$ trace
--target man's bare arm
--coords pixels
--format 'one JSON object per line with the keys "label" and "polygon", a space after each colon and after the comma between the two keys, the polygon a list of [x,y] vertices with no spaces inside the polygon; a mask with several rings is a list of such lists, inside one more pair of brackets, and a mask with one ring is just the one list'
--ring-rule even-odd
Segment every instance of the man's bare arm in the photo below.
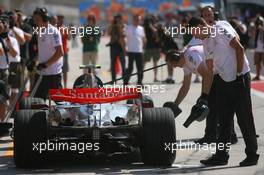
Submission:
{"label": "man's bare arm", "polygon": [[236,51],[237,67],[237,73],[241,73],[243,71],[244,61],[244,49],[243,47],[240,43],[236,37],[235,37],[230,41],[230,45],[233,49],[234,47],[235,53]]}
{"label": "man's bare arm", "polygon": [[181,103],[188,93],[190,88],[192,74],[188,74],[190,75],[185,75],[183,80],[182,85],[178,93],[177,97],[175,101],[176,105],[180,106],[178,105]]}
{"label": "man's bare arm", "polygon": [[52,57],[46,62],[46,66],[49,66],[56,62],[58,59],[64,55],[64,52],[62,46],[56,46],[55,49],[56,50]]}
{"label": "man's bare arm", "polygon": [[13,57],[16,57],[18,53],[13,46],[8,36],[6,40],[7,44],[7,45],[9,49],[8,53]]}
{"label": "man's bare arm", "polygon": [[24,32],[24,36],[25,40],[29,42],[32,38],[32,35],[28,33]]}
{"label": "man's bare arm", "polygon": [[19,44],[20,45],[24,45],[25,43],[25,38],[21,36],[13,29],[13,32]]}
{"label": "man's bare arm", "polygon": [[206,59],[206,64],[203,64],[203,63],[198,66],[198,71],[199,73],[202,77],[202,93],[209,94],[213,78],[213,59],[208,59],[207,61]]}

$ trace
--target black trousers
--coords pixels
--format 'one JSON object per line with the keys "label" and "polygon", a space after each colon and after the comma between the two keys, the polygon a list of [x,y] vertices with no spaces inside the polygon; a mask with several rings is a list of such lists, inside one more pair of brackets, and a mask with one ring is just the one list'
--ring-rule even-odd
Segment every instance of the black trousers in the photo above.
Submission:
{"label": "black trousers", "polygon": [[[215,76],[214,74],[213,82],[210,91],[208,99],[208,106],[210,110],[209,114],[206,119],[206,124],[205,133],[204,137],[207,138],[213,139],[217,139],[217,138],[219,134],[219,112],[219,87],[218,85],[221,81],[221,79],[219,75],[217,73]],[[234,120],[232,117],[231,126],[231,135],[234,135],[236,138],[236,134],[234,128]]]}
{"label": "black trousers", "polygon": [[[40,83],[36,92],[34,96],[34,97],[43,98],[45,101],[48,97],[49,91],[51,89],[58,89],[62,88],[62,82],[61,84],[62,78],[61,74],[57,74],[55,75],[43,75],[43,77],[41,83]],[[34,86],[32,87],[35,87],[35,85],[39,77],[39,74],[36,74],[35,79]]]}
{"label": "black trousers", "polygon": [[[129,60],[128,67],[125,74],[124,84],[128,84],[129,81],[131,76],[130,76],[133,71],[134,64],[134,60],[136,63],[137,71],[140,72],[144,71],[143,70],[143,53],[133,53],[129,52],[128,54]],[[143,74],[144,73],[140,73],[139,75],[138,73],[138,79],[137,83],[138,85],[142,84]]]}
{"label": "black trousers", "polygon": [[110,50],[111,62],[111,69],[112,81],[115,81],[116,79],[116,73],[115,66],[118,55],[120,60],[122,71],[122,76],[124,77],[126,69],[125,71],[125,56],[123,50],[119,47],[110,46]]}
{"label": "black trousers", "polygon": [[[220,108],[219,115],[220,128],[220,132],[218,140],[218,143],[224,143],[224,145],[230,142],[231,130],[231,123],[234,113],[236,113],[238,123],[242,133],[246,147],[245,152],[247,156],[255,156],[257,151],[258,147],[256,136],[256,132],[252,110],[251,96],[250,91],[251,85],[250,74],[248,73],[244,75],[244,83],[240,83],[236,81],[230,82],[226,82],[220,78],[219,87],[219,104]],[[224,150],[217,149],[217,153],[227,153],[228,151],[226,146]]]}

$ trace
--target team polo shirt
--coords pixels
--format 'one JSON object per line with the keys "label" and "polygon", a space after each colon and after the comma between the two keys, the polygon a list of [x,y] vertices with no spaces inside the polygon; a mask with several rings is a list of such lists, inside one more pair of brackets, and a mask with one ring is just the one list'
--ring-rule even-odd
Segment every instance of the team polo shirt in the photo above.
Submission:
{"label": "team polo shirt", "polygon": [[[49,24],[47,28],[46,27],[46,32],[42,32],[40,36],[40,32],[39,31],[38,40],[38,47],[39,61],[40,63],[44,63],[48,61],[54,54],[56,50],[55,51],[55,47],[60,46],[62,46],[62,42],[61,35],[58,29],[55,27]],[[42,74],[45,75],[54,75],[58,74],[62,72],[63,58],[64,57],[60,57],[56,62],[49,66],[45,69],[42,70]]]}
{"label": "team polo shirt", "polygon": [[[214,37],[209,37],[203,40],[204,52],[206,60],[207,59],[213,59],[214,63],[214,73],[218,73],[224,81],[228,82],[233,81],[236,79],[237,71],[237,64],[236,53],[234,49],[230,46],[230,42],[233,38],[237,36],[232,27],[227,25],[216,24],[214,27],[216,27],[216,31],[224,31],[222,32],[216,32],[216,36]],[[244,74],[250,71],[249,64],[247,59],[245,55],[244,56],[244,64],[242,73]]]}
{"label": "team polo shirt", "polygon": [[204,57],[205,59],[204,52],[202,42],[202,40],[198,39],[197,39],[193,37],[189,43],[186,50],[184,54],[185,62],[185,64],[183,68],[184,72],[184,75],[188,75],[192,73],[199,74],[197,69],[201,63],[204,63]]}
{"label": "team polo shirt", "polygon": [[17,52],[17,55],[14,57],[12,57],[9,53],[8,57],[9,55],[9,60],[10,64],[12,62],[19,63],[21,60],[20,51],[20,47],[18,42],[17,39],[11,36],[9,36],[9,37],[11,44],[16,52]]}
{"label": "team polo shirt", "polygon": [[136,53],[143,53],[143,48],[144,42],[143,44],[143,39],[145,36],[144,28],[142,26],[138,26],[131,25],[127,26],[125,30],[125,34],[127,39],[127,44],[126,42],[127,47],[127,51],[129,52]]}

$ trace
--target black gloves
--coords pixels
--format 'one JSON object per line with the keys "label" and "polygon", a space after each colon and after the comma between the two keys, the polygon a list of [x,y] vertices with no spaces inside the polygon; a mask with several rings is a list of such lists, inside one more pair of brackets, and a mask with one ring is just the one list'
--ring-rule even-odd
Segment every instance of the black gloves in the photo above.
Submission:
{"label": "black gloves", "polygon": [[237,79],[233,81],[234,86],[237,87],[245,87],[244,77],[243,73],[242,75],[239,75],[235,78]]}
{"label": "black gloves", "polygon": [[207,107],[208,103],[208,94],[204,93],[202,93],[200,97],[197,99],[196,104],[202,105],[206,105]]}
{"label": "black gloves", "polygon": [[173,111],[175,119],[182,111],[176,104],[175,102],[167,102],[165,103],[164,103],[163,107],[165,107],[169,108]]}
{"label": "black gloves", "polygon": [[39,63],[37,66],[37,70],[41,71],[43,69],[47,68],[47,67],[46,63]]}

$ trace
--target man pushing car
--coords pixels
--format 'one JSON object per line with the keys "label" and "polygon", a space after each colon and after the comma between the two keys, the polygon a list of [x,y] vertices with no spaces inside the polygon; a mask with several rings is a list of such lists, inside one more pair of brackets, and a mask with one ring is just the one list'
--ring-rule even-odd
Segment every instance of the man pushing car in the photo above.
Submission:
{"label": "man pushing car", "polygon": [[210,80],[208,75],[213,73],[207,67],[213,64],[206,63],[203,49],[202,41],[193,37],[189,43],[186,49],[182,52],[174,50],[169,51],[166,57],[167,64],[172,65],[174,67],[178,67],[183,68],[184,74],[183,82],[181,87],[176,98],[174,102],[166,102],[163,107],[170,107],[173,112],[176,118],[181,112],[180,108],[178,107],[183,100],[186,96],[189,90],[191,82],[192,74],[199,74],[202,78],[202,89],[200,97],[197,99],[196,104],[192,107],[192,112],[199,113],[199,116],[203,115],[205,109],[204,107],[205,105],[208,111],[207,104],[208,104],[207,100],[210,89]]}

